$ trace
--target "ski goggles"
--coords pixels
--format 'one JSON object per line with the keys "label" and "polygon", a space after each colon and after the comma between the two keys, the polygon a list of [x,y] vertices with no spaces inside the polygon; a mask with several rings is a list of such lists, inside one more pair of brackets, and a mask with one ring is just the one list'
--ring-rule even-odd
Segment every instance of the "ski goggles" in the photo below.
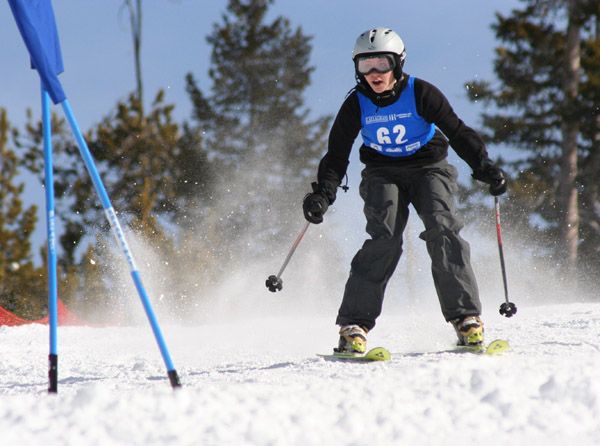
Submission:
{"label": "ski goggles", "polygon": [[375,72],[383,74],[393,70],[395,68],[395,64],[394,60],[391,56],[387,55],[383,55],[379,55],[371,56],[359,56],[357,60],[357,69],[358,73],[362,75],[366,75],[374,71]]}

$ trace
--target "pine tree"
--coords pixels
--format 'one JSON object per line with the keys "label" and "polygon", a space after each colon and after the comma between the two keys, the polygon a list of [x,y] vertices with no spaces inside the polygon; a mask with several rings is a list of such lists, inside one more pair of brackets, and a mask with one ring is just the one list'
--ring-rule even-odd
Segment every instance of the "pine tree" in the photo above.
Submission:
{"label": "pine tree", "polygon": [[[194,226],[195,210],[210,191],[210,176],[206,171],[206,155],[199,149],[201,136],[192,131],[186,131],[185,136],[171,117],[174,106],[164,104],[164,93],[159,91],[147,115],[143,115],[140,105],[135,94],[131,94],[126,101],[119,102],[115,110],[85,136],[101,177],[123,226],[131,228],[168,261],[187,249],[185,238],[180,234],[186,226]],[[109,284],[114,270],[105,268],[106,257],[96,257],[96,266],[90,266],[90,253],[107,254],[106,245],[114,242],[100,202],[81,158],[79,151],[63,121],[53,115],[52,120],[57,217],[60,221],[60,238],[62,250],[59,254],[60,279],[59,290],[61,297],[89,309],[94,305],[93,300],[111,295]],[[30,171],[38,175],[41,184],[43,180],[42,134],[40,122],[35,122],[30,113],[26,133],[19,141]],[[185,283],[165,282],[163,287],[175,290],[179,285],[186,287]]]}
{"label": "pine tree", "polygon": [[45,269],[34,266],[31,251],[31,238],[37,223],[37,208],[34,204],[25,209],[21,198],[24,191],[24,183],[17,183],[21,162],[15,151],[9,148],[9,140],[14,131],[11,127],[5,110],[0,107],[0,305],[22,317],[29,319],[36,319],[42,317],[46,306],[47,294],[45,284]]}
{"label": "pine tree", "polygon": [[582,143],[579,167],[579,179],[581,183],[579,200],[580,230],[580,238],[583,242],[579,246],[579,254],[586,264],[592,266],[586,268],[592,277],[597,277],[600,261],[600,123],[600,0],[590,0],[584,6],[584,13],[591,18],[589,32],[582,42],[581,64],[584,75],[580,87],[581,106],[580,113],[583,117],[580,128],[582,137]]}
{"label": "pine tree", "polygon": [[166,241],[165,228],[160,220],[172,223],[179,219],[202,193],[205,180],[203,166],[205,162],[203,154],[188,144],[180,144],[181,133],[178,126],[172,119],[173,106],[164,104],[164,94],[161,90],[157,95],[147,116],[142,116],[139,101],[132,94],[127,102],[119,103],[115,114],[104,119],[91,135],[89,145],[102,170],[106,185],[115,207],[132,227],[141,232],[149,239]]}
{"label": "pine tree", "polygon": [[[76,251],[86,233],[86,228],[94,225],[95,220],[85,212],[86,207],[74,203],[84,202],[89,206],[96,206],[100,209],[95,196],[91,191],[92,185],[87,175],[77,147],[65,120],[52,113],[51,118],[54,181],[55,197],[55,214],[57,221],[57,225],[65,228],[63,233],[59,235],[62,254],[58,259],[59,265],[66,269],[76,264]],[[32,112],[28,109],[24,135],[19,135],[15,142],[20,151],[24,167],[39,180],[40,187],[44,186],[44,166],[42,121],[34,119]]]}
{"label": "pine tree", "polygon": [[211,66],[208,73],[213,85],[209,96],[202,92],[191,74],[187,75],[187,88],[194,107],[193,117],[197,128],[204,136],[204,142],[216,179],[212,204],[205,212],[205,227],[217,258],[228,260],[235,256],[243,259],[243,251],[258,253],[270,242],[288,241],[302,223],[301,200],[308,189],[318,161],[326,146],[325,136],[330,120],[329,116],[309,120],[310,111],[304,105],[303,93],[309,84],[313,69],[309,64],[311,38],[305,35],[300,27],[294,29],[288,19],[279,16],[266,23],[268,9],[273,0],[230,0],[221,23],[215,24],[207,41],[212,45]]}
{"label": "pine tree", "polygon": [[[189,209],[195,207],[208,193],[209,188],[205,154],[198,150],[199,138],[189,131],[183,136],[178,125],[172,119],[173,105],[164,105],[164,93],[159,90],[148,115],[142,115],[140,104],[135,95],[130,95],[127,101],[118,103],[114,112],[106,118],[86,135],[87,142],[114,208],[121,214],[122,223],[128,224],[147,238],[161,243],[174,234],[166,235],[166,225],[183,223],[188,217]],[[55,185],[59,218],[63,218],[62,247],[70,258],[69,264],[76,263],[74,247],[78,247],[87,228],[88,235],[93,235],[93,228],[108,229],[101,205],[82,161],[77,147],[65,128],[64,121],[52,116],[55,175]],[[36,173],[42,183],[43,163],[41,148],[42,138],[41,123],[33,121],[30,116],[26,138],[21,138],[19,145],[24,148],[30,171]]]}
{"label": "pine tree", "polygon": [[472,82],[467,85],[472,100],[482,100],[495,105],[492,112],[484,112],[483,119],[488,141],[518,148],[523,155],[511,164],[515,175],[511,189],[509,213],[524,227],[529,227],[548,256],[561,266],[565,277],[572,277],[576,267],[582,270],[597,258],[600,238],[592,237],[590,229],[597,226],[600,221],[596,197],[585,192],[597,189],[598,175],[590,174],[588,166],[598,147],[592,136],[598,130],[597,85],[600,60],[597,56],[598,35],[591,30],[598,16],[598,0],[540,1],[524,0],[524,8],[514,10],[506,17],[498,15],[494,29],[502,45],[496,49],[495,72],[502,84],[493,88],[489,82]]}

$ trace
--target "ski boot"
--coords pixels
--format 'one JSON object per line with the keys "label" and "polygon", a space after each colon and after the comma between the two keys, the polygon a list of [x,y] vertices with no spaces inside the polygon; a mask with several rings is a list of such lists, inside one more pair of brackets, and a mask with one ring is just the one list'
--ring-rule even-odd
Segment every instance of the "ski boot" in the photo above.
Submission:
{"label": "ski boot", "polygon": [[341,327],[339,332],[340,336],[338,348],[334,348],[334,352],[338,353],[365,354],[367,342],[366,340],[367,330],[358,325],[347,325]]}
{"label": "ski boot", "polygon": [[471,315],[452,320],[451,322],[456,332],[458,339],[458,346],[482,346],[484,341],[484,325],[480,317],[476,315]]}

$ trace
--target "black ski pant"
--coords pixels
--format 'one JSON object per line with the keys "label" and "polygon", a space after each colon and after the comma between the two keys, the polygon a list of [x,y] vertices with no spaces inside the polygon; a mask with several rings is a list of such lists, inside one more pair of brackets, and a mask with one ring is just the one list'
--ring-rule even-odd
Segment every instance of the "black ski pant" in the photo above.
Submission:
{"label": "black ski pant", "polygon": [[477,285],[470,263],[470,249],[468,243],[458,235],[464,224],[455,215],[454,194],[457,190],[457,170],[444,160],[430,165],[418,167],[381,166],[373,167],[367,166],[362,173],[360,194],[364,201],[364,211],[367,221],[366,231],[370,236],[352,260],[350,274],[336,321],[338,325],[358,324],[370,330],[375,326],[376,318],[380,315],[386,286],[402,254],[402,237],[409,215],[409,204],[412,204],[424,224],[425,230],[419,237],[425,241],[431,261],[432,275],[444,318],[448,321],[467,315],[479,315],[481,311]]}

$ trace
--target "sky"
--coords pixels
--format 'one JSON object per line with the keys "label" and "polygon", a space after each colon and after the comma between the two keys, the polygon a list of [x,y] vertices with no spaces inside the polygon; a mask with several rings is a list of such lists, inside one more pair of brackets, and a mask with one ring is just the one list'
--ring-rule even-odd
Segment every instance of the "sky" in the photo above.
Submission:
{"label": "sky", "polygon": [[[473,79],[493,80],[494,49],[497,45],[491,25],[497,12],[505,14],[522,3],[518,0],[423,0],[416,2],[381,0],[371,7],[358,0],[275,0],[269,11],[269,21],[279,15],[288,17],[293,27],[300,26],[305,34],[313,37],[311,63],[315,70],[305,96],[305,104],[313,116],[335,115],[347,93],[355,83],[351,53],[357,36],[368,28],[383,26],[393,28],[404,40],[407,52],[405,71],[435,84],[447,97],[460,117],[469,125],[478,128],[482,105],[468,102],[464,83]],[[53,4],[61,43],[65,70],[60,79],[82,131],[88,130],[112,112],[116,104],[135,89],[132,42],[128,14],[121,0],[55,0]],[[190,118],[191,105],[185,90],[185,75],[192,72],[201,87],[207,92],[211,86],[207,73],[210,65],[210,45],[205,41],[215,23],[221,23],[227,0],[169,0],[143,3],[142,64],[146,104],[162,88],[166,93],[166,101],[175,105],[174,117],[180,122]],[[38,120],[40,113],[39,79],[36,72],[29,68],[29,58],[7,2],[0,2],[0,81],[0,107],[7,109],[10,123],[22,127],[29,108]],[[38,182],[26,181],[27,202],[36,203],[42,213],[44,196]],[[357,189],[362,166],[354,149],[349,170],[350,185]],[[462,181],[469,181],[468,167],[451,150],[449,159],[458,166]],[[359,194],[348,194],[355,209],[361,209]],[[501,155],[501,148],[489,147],[492,159]],[[339,200],[335,207],[344,206]],[[63,114],[58,106],[54,111]]]}
{"label": "sky", "polygon": [[[293,26],[301,26],[305,34],[313,36],[312,64],[316,69],[306,96],[306,105],[317,115],[336,113],[346,92],[354,85],[351,51],[356,37],[364,30],[378,26],[390,27],[398,32],[405,42],[407,50],[406,71],[436,84],[448,97],[464,120],[472,125],[477,125],[477,110],[465,100],[464,82],[474,78],[492,79],[492,60],[495,43],[491,25],[496,11],[507,12],[521,2],[514,0],[428,0],[417,2],[381,1],[374,7],[367,8],[362,0],[303,0],[276,0],[270,11],[270,19],[280,14],[289,17]],[[128,15],[121,0],[61,0],[53,2],[61,42],[65,68],[61,80],[81,127],[87,130],[111,111],[116,103],[134,89],[133,53]],[[193,73],[203,88],[208,89],[210,85],[207,75],[210,61],[210,48],[206,41],[214,23],[220,21],[227,4],[226,0],[169,0],[143,3],[142,65],[147,102],[161,87],[167,91],[167,101],[176,104],[176,116],[180,119],[188,119],[191,106],[184,89],[184,77],[189,72]],[[24,119],[26,108],[32,108],[36,114],[39,108],[39,81],[34,71],[29,69],[28,56],[7,3],[0,3],[0,56],[3,88],[0,94],[0,106],[8,110],[11,121],[19,123]]]}

